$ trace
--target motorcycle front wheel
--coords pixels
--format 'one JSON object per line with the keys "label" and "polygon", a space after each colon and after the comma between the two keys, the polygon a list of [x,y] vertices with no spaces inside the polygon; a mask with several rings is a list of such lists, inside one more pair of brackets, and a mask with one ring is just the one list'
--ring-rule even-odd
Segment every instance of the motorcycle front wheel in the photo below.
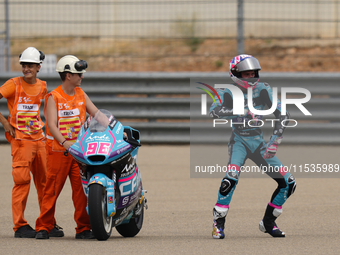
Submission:
{"label": "motorcycle front wheel", "polygon": [[108,217],[107,214],[106,204],[107,200],[106,195],[106,188],[99,184],[93,184],[89,186],[88,203],[89,217],[92,231],[97,240],[106,240],[110,237],[112,229],[112,217]]}
{"label": "motorcycle front wheel", "polygon": [[144,208],[143,204],[140,206],[142,206],[140,215],[130,219],[129,223],[116,226],[116,231],[117,229],[118,233],[124,237],[133,237],[138,234],[141,229],[143,224]]}

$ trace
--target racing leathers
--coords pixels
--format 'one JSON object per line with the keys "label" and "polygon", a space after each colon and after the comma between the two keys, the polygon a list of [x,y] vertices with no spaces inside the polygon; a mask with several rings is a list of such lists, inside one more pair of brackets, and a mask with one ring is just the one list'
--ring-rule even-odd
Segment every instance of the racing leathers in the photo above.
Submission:
{"label": "racing leathers", "polygon": [[[284,130],[288,123],[289,115],[281,113],[281,103],[277,99],[277,105],[274,113],[275,117],[275,121],[265,122],[262,121],[263,116],[256,115],[250,112],[247,104],[248,100],[248,94],[244,92],[244,106],[245,111],[244,115],[233,115],[233,95],[228,88],[222,90],[217,90],[223,105],[213,103],[210,109],[210,116],[214,118],[223,119],[228,119],[232,124],[232,133],[228,147],[229,159],[227,171],[225,176],[222,180],[218,194],[217,202],[214,208],[214,217],[217,218],[225,217],[229,209],[229,205],[234,191],[238,182],[241,170],[247,158],[251,159],[259,168],[276,181],[278,185],[271,198],[263,221],[273,214],[277,216],[271,221],[274,222],[282,210],[282,206],[290,195],[294,192],[296,186],[294,178],[286,169],[275,155],[277,145],[281,141]],[[273,102],[273,93],[268,83],[258,83],[252,91],[252,97],[253,107],[257,110],[264,110],[266,106],[271,109]],[[262,132],[260,128],[265,123],[274,123],[274,132],[270,144],[265,143]],[[273,230],[274,226],[268,226],[272,223],[265,223],[266,231],[274,237]],[[274,148],[272,153],[267,149],[271,146]]]}

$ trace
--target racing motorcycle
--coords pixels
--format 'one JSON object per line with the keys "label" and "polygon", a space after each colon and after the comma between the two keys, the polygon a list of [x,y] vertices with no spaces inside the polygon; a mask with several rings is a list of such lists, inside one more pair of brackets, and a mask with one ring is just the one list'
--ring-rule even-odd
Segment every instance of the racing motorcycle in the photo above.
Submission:
{"label": "racing motorcycle", "polygon": [[106,240],[110,237],[113,226],[124,237],[132,237],[138,234],[142,227],[144,214],[144,206],[147,210],[146,200],[144,195],[147,191],[142,189],[141,175],[138,167],[136,163],[138,150],[140,145],[140,132],[128,126],[123,126],[108,110],[100,110],[108,119],[109,125],[101,124],[93,118],[89,117],[81,128],[76,141],[68,150],[78,163],[80,170],[83,187],[88,200],[87,211],[89,215],[92,231],[95,237],[99,240]]}

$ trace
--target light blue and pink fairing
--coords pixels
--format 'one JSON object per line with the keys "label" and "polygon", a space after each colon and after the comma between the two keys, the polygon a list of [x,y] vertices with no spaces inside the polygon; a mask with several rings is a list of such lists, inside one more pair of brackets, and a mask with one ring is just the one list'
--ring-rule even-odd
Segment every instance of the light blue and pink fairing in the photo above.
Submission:
{"label": "light blue and pink fairing", "polygon": [[[105,127],[99,124],[96,120],[89,118],[87,122],[83,125],[76,141],[69,149],[70,154],[82,165],[100,168],[100,166],[111,165],[125,157],[132,157],[129,162],[119,174],[120,178],[117,180],[112,176],[107,176],[99,170],[88,179],[82,176],[82,182],[85,194],[88,195],[88,188],[94,183],[102,185],[107,190],[107,216],[117,216],[121,215],[122,221],[125,216],[122,214],[123,208],[127,208],[127,212],[131,211],[142,194],[142,185],[140,173],[136,163],[138,150],[139,146],[129,143],[133,142],[140,145],[140,136],[139,131],[127,126],[124,126],[111,115],[109,117],[109,125]],[[115,203],[115,188],[117,181],[120,192],[120,198],[117,205]],[[124,141],[124,131],[127,135],[129,142]]]}
{"label": "light blue and pink fairing", "polygon": [[106,130],[102,132],[90,132],[90,129],[83,125],[76,141],[69,149],[70,154],[79,161],[87,165],[104,165],[113,161],[121,157],[125,154],[129,152],[136,158],[137,152],[139,147],[134,148],[128,143],[123,139],[123,134],[124,130],[127,132],[137,131],[130,127],[124,126],[118,121],[114,119],[111,122],[109,126],[107,126]]}

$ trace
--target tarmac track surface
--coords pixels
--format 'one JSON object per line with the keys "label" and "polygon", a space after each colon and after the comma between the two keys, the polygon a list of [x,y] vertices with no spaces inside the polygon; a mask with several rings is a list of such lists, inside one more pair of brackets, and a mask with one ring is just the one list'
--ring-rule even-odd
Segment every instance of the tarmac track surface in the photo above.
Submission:
{"label": "tarmac track surface", "polygon": [[[284,206],[283,214],[278,218],[277,223],[286,233],[286,238],[275,239],[259,231],[258,224],[263,216],[265,208],[276,185],[269,177],[255,178],[241,178],[234,194],[226,224],[226,238],[222,240],[215,240],[211,238],[212,222],[212,209],[217,197],[217,193],[221,178],[190,178],[190,146],[141,146],[137,162],[142,174],[143,188],[148,190],[147,196],[149,208],[145,213],[144,223],[141,231],[135,238],[123,238],[113,229],[111,237],[107,241],[87,240],[75,240],[75,223],[73,219],[73,209],[70,185],[68,180],[57,202],[56,217],[58,224],[64,228],[65,237],[61,238],[51,238],[47,240],[26,239],[14,238],[11,208],[11,193],[12,185],[10,145],[0,145],[1,178],[0,191],[0,254],[173,254],[339,254],[340,224],[339,216],[340,210],[340,178],[297,178],[297,189]],[[340,147],[330,146],[287,146],[282,145],[278,152],[280,159],[290,160],[297,164],[303,164],[312,162],[339,164]],[[39,213],[36,191],[32,183],[24,218],[33,226]]]}

